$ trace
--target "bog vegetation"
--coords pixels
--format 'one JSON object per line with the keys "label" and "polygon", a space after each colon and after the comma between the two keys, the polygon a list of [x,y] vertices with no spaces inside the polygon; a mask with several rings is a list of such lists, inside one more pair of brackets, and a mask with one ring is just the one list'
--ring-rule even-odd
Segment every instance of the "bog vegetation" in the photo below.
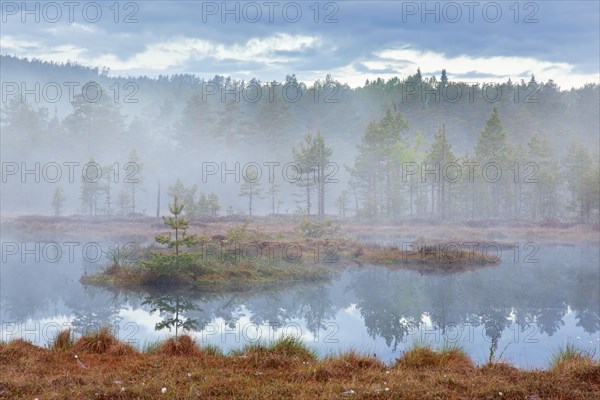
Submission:
{"label": "bog vegetation", "polygon": [[[600,366],[585,349],[559,350],[554,357],[558,360],[549,370],[519,370],[502,361],[494,360],[477,366],[459,347],[435,349],[428,345],[418,344],[404,351],[396,361],[388,366],[373,356],[351,351],[317,358],[314,351],[297,338],[284,336],[271,343],[260,343],[243,347],[225,355],[211,346],[199,346],[192,337],[185,335],[152,344],[142,352],[120,341],[105,328],[75,339],[70,331],[61,332],[47,350],[20,339],[0,344],[0,366],[3,372],[0,387],[1,394],[13,398],[138,398],[142,399],[171,398],[185,399],[234,397],[242,399],[291,397],[301,399],[328,398],[396,398],[419,399],[432,397],[533,399],[546,398],[597,398],[600,394]],[[35,365],[35,368],[22,368],[23,365]]]}

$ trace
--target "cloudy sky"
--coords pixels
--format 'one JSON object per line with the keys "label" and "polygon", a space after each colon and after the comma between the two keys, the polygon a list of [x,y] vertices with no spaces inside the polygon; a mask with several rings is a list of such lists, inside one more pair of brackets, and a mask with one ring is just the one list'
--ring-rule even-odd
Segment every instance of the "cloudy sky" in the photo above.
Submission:
{"label": "cloudy sky", "polygon": [[81,2],[69,7],[60,1],[52,3],[29,2],[25,11],[22,2],[2,2],[1,54],[62,62],[75,61],[84,65],[110,68],[112,75],[144,75],[153,76],[178,73],[193,73],[205,78],[219,74],[241,79],[283,80],[287,74],[295,73],[299,80],[309,82],[331,73],[333,77],[352,86],[362,85],[366,79],[404,77],[420,68],[424,76],[438,75],[444,67],[451,79],[472,82],[489,82],[528,79],[533,72],[540,81],[552,79],[565,89],[589,82],[599,82],[600,1],[593,1],[481,2],[449,2],[353,1],[321,2],[315,7],[315,1],[202,2],[189,0],[177,2],[147,1],[121,2],[117,9],[112,1],[104,3],[98,11],[97,3]]}

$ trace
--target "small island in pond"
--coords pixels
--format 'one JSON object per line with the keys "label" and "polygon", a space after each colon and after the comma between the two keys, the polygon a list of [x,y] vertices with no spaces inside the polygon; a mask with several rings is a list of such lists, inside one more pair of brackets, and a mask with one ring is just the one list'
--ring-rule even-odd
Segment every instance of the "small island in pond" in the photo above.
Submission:
{"label": "small island in pond", "polygon": [[231,227],[225,235],[188,235],[189,220],[181,215],[185,206],[175,194],[173,204],[168,205],[171,215],[162,219],[171,232],[155,236],[155,244],[144,249],[134,263],[123,261],[117,251],[111,257],[111,263],[98,274],[82,276],[81,283],[94,285],[131,287],[170,284],[195,288],[220,290],[248,285],[259,285],[328,279],[337,267],[353,263],[382,264],[439,273],[458,272],[500,262],[500,258],[473,247],[464,248],[455,243],[438,243],[434,245],[416,243],[404,243],[400,246],[385,246],[361,243],[357,241],[338,237],[339,228],[332,220],[302,221],[296,229],[296,237],[290,238],[280,234],[274,237],[249,230],[247,222]]}

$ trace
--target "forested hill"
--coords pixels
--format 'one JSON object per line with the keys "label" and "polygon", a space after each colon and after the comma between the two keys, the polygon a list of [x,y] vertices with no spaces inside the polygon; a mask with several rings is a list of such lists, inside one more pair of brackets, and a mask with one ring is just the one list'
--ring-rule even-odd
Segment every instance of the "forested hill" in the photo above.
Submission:
{"label": "forested hill", "polygon": [[[494,106],[498,108],[509,142],[525,144],[533,133],[548,135],[551,146],[559,154],[563,153],[572,135],[593,148],[598,148],[600,96],[598,83],[591,83],[581,88],[564,90],[552,82],[536,82],[535,78],[492,85],[453,81],[451,71],[441,77],[424,77],[418,72],[411,76],[367,82],[362,87],[351,88],[329,76],[308,86],[296,83],[293,71],[278,84],[257,81],[239,82],[223,76],[201,77],[189,74],[157,77],[112,77],[106,69],[84,67],[73,63],[63,64],[1,56],[3,119],[5,126],[17,99],[21,102],[21,89],[35,90],[35,82],[39,82],[39,100],[29,93],[24,100],[36,108],[45,108],[49,111],[35,115],[42,120],[26,135],[37,135],[36,129],[51,128],[56,139],[82,137],[72,131],[78,129],[74,116],[78,113],[77,102],[69,103],[68,85],[77,82],[76,96],[86,82],[95,81],[103,88],[103,101],[96,103],[99,120],[105,112],[103,126],[98,127],[98,135],[110,127],[110,134],[130,141],[165,140],[176,147],[191,148],[198,145],[219,147],[244,148],[250,143],[284,153],[309,130],[320,130],[333,148],[353,152],[370,121],[381,119],[387,110],[400,111],[408,123],[408,136],[421,131],[429,143],[442,124],[446,126],[447,137],[458,154],[470,152]],[[63,94],[55,101],[54,87],[43,88],[49,84],[62,87]],[[261,96],[256,95],[259,84],[262,89]],[[14,83],[18,85],[18,92],[14,95]],[[234,101],[237,90],[239,102]]]}
{"label": "forested hill", "polygon": [[[187,204],[199,203],[193,194],[198,184],[202,191],[227,200],[226,206],[239,208],[238,196],[253,198],[257,189],[223,176],[238,164],[282,165],[294,160],[301,168],[300,181],[268,182],[270,203],[248,201],[260,213],[293,212],[310,214],[311,207],[321,216],[337,207],[342,217],[352,200],[355,216],[396,220],[408,216],[460,220],[484,218],[576,218],[594,221],[598,214],[599,84],[563,91],[552,82],[537,82],[533,76],[525,80],[494,85],[452,81],[452,75],[444,70],[440,77],[423,77],[418,69],[412,76],[369,82],[354,89],[330,77],[307,84],[298,82],[292,73],[281,82],[237,81],[221,76],[205,79],[191,75],[114,78],[105,70],[2,57],[2,159],[12,166],[10,190],[4,190],[3,202],[18,207],[47,207],[46,200],[56,185],[47,181],[40,185],[18,186],[39,163],[74,163],[99,162],[107,178],[112,167],[133,159],[143,169],[147,182],[139,184],[154,189],[159,181],[179,185],[178,193],[190,186]],[[116,188],[98,183],[92,189],[83,183],[68,186],[66,194],[73,212],[81,199],[80,211],[95,215],[103,203],[109,216]],[[480,170],[475,184],[464,174],[455,180],[444,173],[444,179],[423,179],[425,169],[473,163],[498,165],[504,172],[491,182]],[[317,163],[320,177],[335,173],[335,181],[314,183],[309,175]],[[210,183],[203,178],[207,164],[222,168]],[[143,195],[137,202],[141,209],[150,210],[156,197]],[[405,176],[407,163],[421,167],[421,175]],[[121,211],[132,210],[123,199]],[[277,179],[285,180],[282,167]],[[332,163],[333,172],[322,168]]]}

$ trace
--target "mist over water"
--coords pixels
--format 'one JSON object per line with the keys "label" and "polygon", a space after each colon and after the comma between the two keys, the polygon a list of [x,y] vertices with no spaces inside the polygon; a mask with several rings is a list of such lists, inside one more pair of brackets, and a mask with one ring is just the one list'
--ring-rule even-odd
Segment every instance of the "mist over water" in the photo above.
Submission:
{"label": "mist over water", "polygon": [[[191,332],[201,345],[211,343],[229,350],[260,341],[267,342],[285,334],[301,335],[304,341],[323,355],[353,348],[375,354],[386,362],[391,362],[416,342],[430,343],[435,349],[450,344],[459,344],[479,363],[486,362],[492,345],[510,362],[524,368],[545,368],[548,364],[548,354],[557,346],[569,340],[597,349],[600,330],[598,248],[587,246],[549,246],[536,263],[515,263],[508,258],[497,266],[455,275],[423,275],[415,271],[395,270],[373,265],[351,265],[330,282],[230,293],[181,292],[181,296],[193,305],[183,315],[198,324]],[[155,331],[155,325],[164,315],[150,312],[152,302],[165,294],[158,289],[148,293],[114,290],[83,286],[77,281],[82,273],[92,273],[100,267],[89,263],[81,266],[79,258],[75,263],[22,263],[10,260],[2,265],[2,339],[24,337],[40,345],[46,345],[60,328],[72,326],[79,332],[92,331],[100,326],[110,325],[119,338],[140,346],[169,336],[168,329]]]}

